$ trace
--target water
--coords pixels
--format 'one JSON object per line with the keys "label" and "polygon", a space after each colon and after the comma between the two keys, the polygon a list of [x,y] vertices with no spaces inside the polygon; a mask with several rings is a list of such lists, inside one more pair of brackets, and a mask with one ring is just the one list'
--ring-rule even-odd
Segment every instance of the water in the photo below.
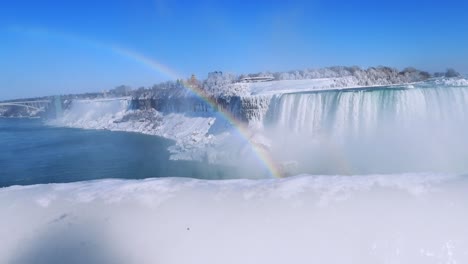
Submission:
{"label": "water", "polygon": [[45,183],[55,183],[110,178],[116,178],[139,179],[153,177],[188,177],[209,179],[232,178],[235,173],[235,169],[219,166],[209,165],[201,162],[185,161],[170,161],[167,149],[173,142],[159,137],[132,133],[97,130],[86,130],[45,126],[41,120],[15,119],[0,119],[0,187],[15,185],[23,185]]}
{"label": "water", "polygon": [[468,164],[465,159],[468,155],[468,142],[466,138],[468,131],[468,86],[444,86],[433,83],[423,83],[412,89],[395,89],[385,88],[366,90],[287,94],[274,97],[266,116],[266,125],[276,143],[275,147],[280,159],[299,161],[300,172],[318,174],[353,174],[421,172],[464,173],[468,171]]}

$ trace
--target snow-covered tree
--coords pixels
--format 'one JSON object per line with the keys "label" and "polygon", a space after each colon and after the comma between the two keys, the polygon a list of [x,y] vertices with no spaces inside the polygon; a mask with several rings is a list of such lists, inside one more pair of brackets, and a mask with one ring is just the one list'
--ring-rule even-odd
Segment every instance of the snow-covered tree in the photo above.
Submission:
{"label": "snow-covered tree", "polygon": [[239,79],[233,74],[217,71],[208,73],[208,78],[204,81],[202,87],[209,95],[214,96],[218,96],[232,94],[234,88],[235,90],[234,83]]}

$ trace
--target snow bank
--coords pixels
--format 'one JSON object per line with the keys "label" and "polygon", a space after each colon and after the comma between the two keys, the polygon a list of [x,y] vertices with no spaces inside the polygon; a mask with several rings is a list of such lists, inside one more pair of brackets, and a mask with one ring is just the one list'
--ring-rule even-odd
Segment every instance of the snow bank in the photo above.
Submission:
{"label": "snow bank", "polygon": [[463,78],[443,78],[445,79],[440,79],[435,81],[436,84],[439,85],[447,86],[452,87],[468,87],[468,80]]}
{"label": "snow bank", "polygon": [[335,88],[338,81],[346,79],[346,77],[341,78],[328,78],[314,79],[292,80],[284,80],[252,83],[244,84],[242,85],[248,85],[251,94],[256,95],[277,94],[295,92],[301,92],[312,91],[327,90]]}
{"label": "snow bank", "polygon": [[65,184],[54,184],[0,189],[0,238],[0,263],[33,263],[38,264],[70,263],[101,263],[139,263],[244,263],[396,263],[405,264],[466,263],[468,259],[468,213],[466,209],[468,183],[462,176],[425,174],[401,174],[396,175],[342,176],[301,176],[278,180],[245,180],[211,181],[173,178],[140,180],[105,180]]}

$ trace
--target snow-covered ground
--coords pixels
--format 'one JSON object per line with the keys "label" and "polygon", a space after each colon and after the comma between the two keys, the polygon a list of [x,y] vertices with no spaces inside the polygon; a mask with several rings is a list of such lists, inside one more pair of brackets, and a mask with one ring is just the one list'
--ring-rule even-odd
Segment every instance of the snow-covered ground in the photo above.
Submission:
{"label": "snow-covered ground", "polygon": [[407,87],[407,85],[399,84],[378,83],[366,86],[361,85],[355,77],[349,76],[347,77],[327,78],[292,80],[283,80],[249,83],[241,83],[238,85],[248,86],[245,90],[249,95],[269,95],[289,93],[308,92],[319,91],[352,89],[361,88],[372,87],[395,86]]}
{"label": "snow-covered ground", "polygon": [[462,176],[426,174],[401,174],[396,175],[342,176],[300,176],[279,180],[245,180],[211,181],[172,178],[139,180],[103,180],[87,182],[0,188],[0,263],[19,264],[53,264],[58,263],[79,264],[222,263],[226,264],[289,263],[357,263],[364,264],[387,263],[413,264],[468,263],[468,212],[466,208],[468,182]]}
{"label": "snow-covered ground", "polygon": [[345,77],[341,78],[328,78],[314,79],[292,80],[283,80],[263,82],[247,83],[250,94],[255,95],[277,94],[282,93],[299,92],[314,91],[334,89],[339,81],[347,79]]}
{"label": "snow-covered ground", "polygon": [[455,87],[467,87],[468,85],[468,79],[464,78],[442,78],[444,79],[439,79],[435,80],[435,83],[438,85],[448,86]]}

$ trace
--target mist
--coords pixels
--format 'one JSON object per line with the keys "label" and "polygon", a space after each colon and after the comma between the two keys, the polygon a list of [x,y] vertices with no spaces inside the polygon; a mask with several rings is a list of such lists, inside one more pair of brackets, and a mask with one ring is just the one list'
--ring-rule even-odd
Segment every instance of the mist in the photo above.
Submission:
{"label": "mist", "polygon": [[466,173],[468,169],[465,158],[468,154],[468,142],[466,138],[468,131],[466,120],[468,116],[468,94],[466,89],[455,87],[440,87],[438,88],[398,89],[382,89],[363,91],[285,94],[273,99],[267,115],[265,131],[272,143],[272,155],[283,162],[293,162],[297,164],[294,173],[327,174],[350,174],[426,172]]}

